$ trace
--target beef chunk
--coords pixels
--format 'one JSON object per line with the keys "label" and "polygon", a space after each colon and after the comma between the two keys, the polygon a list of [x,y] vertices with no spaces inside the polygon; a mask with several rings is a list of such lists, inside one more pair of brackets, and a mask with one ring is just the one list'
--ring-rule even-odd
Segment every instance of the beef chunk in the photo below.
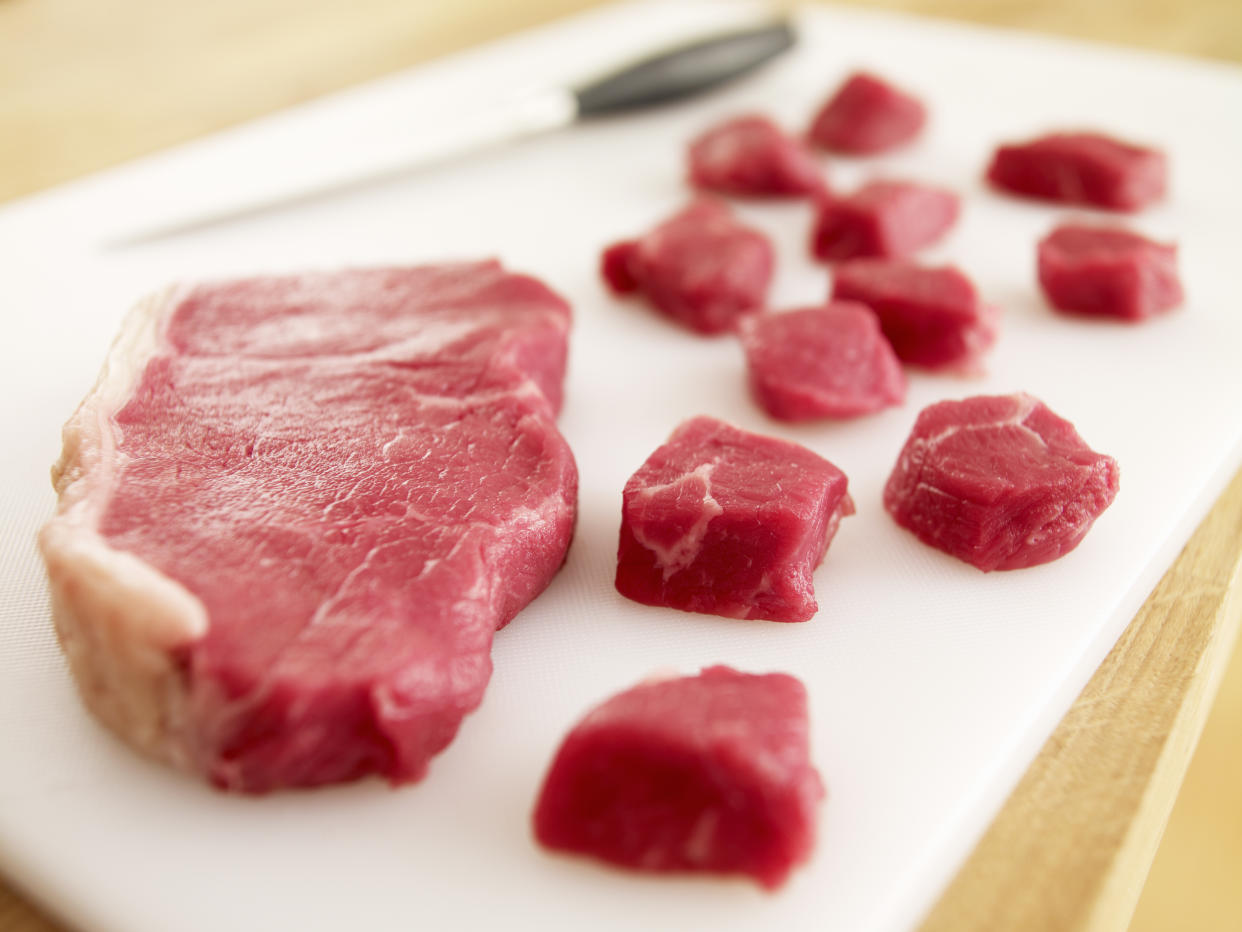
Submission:
{"label": "beef chunk", "polygon": [[808,134],[812,142],[831,151],[855,155],[871,155],[883,152],[908,142],[918,135],[926,122],[926,109],[918,99],[872,74],[859,72],[852,75],[823,106],[814,119]]}
{"label": "beef chunk", "polygon": [[1167,166],[1164,154],[1158,150],[1130,144],[1100,134],[1079,132],[1051,134],[1025,143],[1003,145],[996,150],[987,172],[987,179],[996,187],[1011,193],[1037,199],[1083,205],[1119,211],[1138,211],[1165,195]]}
{"label": "beef chunk", "polygon": [[854,417],[902,402],[907,385],[899,362],[874,315],[864,306],[850,301],[835,301],[825,306],[754,316],[742,324],[741,335],[746,354],[751,391],[758,403],[773,417],[788,421]]}
{"label": "beef chunk", "polygon": [[841,518],[854,512],[845,475],[827,460],[796,444],[739,430],[712,418],[698,417],[681,424],[629,480],[624,489],[616,584],[618,592],[641,603],[729,617],[793,622],[808,620],[817,609],[811,572],[823,559]]}
{"label": "beef chunk", "polygon": [[832,298],[864,303],[878,316],[881,328],[899,357],[905,362],[930,369],[972,372],[979,370],[979,357],[994,343],[996,336],[996,311],[981,302],[971,281],[955,267],[922,267],[906,261],[874,259],[860,259],[843,263],[835,269]]}
{"label": "beef chunk", "polygon": [[686,327],[705,335],[731,330],[740,316],[759,310],[763,306],[774,265],[773,249],[765,235],[738,222],[724,202],[703,198],[686,207],[641,238],[615,244],[604,251],[601,272],[614,293],[640,292],[658,311]]}
{"label": "beef chunk", "polygon": [[985,571],[1025,568],[1054,560],[1077,547],[1097,517],[1110,505],[1118,490],[1118,466],[1111,457],[1093,452],[1070,424],[1033,397],[1020,393],[1007,396],[982,396],[933,404],[921,412],[884,490],[884,504],[897,523],[913,532],[920,540]]}
{"label": "beef chunk", "polygon": [[820,167],[814,157],[801,143],[784,132],[769,118],[759,115],[746,115],[729,120],[704,132],[693,141],[688,149],[690,183],[700,189],[743,197],[801,197],[815,194],[825,190]]}
{"label": "beef chunk", "polygon": [[562,743],[546,777],[533,817],[535,836],[547,848],[588,855],[630,869],[657,872],[702,872],[748,875],[769,890],[784,883],[792,868],[809,858],[815,839],[815,810],[825,792],[809,756],[806,691],[800,681],[784,673],[754,675],[715,665],[694,676],[648,681],[610,698],[587,714]]}
{"label": "beef chunk", "polygon": [[908,255],[936,241],[955,223],[959,210],[959,198],[950,191],[909,182],[889,181],[873,181],[848,197],[829,198],[821,203],[812,236],[812,253],[823,261],[838,261],[858,257],[894,257]]}
{"label": "beef chunk", "polygon": [[1177,250],[1175,245],[1159,243],[1124,229],[1066,224],[1056,228],[1038,244],[1038,277],[1045,295],[1053,308],[1070,313],[1138,321],[1181,304],[1183,294],[1177,270]]}

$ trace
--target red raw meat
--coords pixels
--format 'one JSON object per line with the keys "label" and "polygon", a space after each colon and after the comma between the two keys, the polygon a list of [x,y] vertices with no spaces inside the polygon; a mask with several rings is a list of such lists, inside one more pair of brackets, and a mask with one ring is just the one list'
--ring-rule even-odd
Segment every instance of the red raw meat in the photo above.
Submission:
{"label": "red raw meat", "polygon": [[715,665],[695,676],[649,681],[616,695],[588,713],[563,741],[546,778],[533,817],[536,839],[548,848],[592,856],[626,868],[656,872],[703,872],[750,875],[768,890],[782,885],[793,867],[808,860],[814,844],[816,807],[824,797],[823,783],[809,758],[806,691],[800,681],[786,674],[754,675]]}
{"label": "red raw meat", "polygon": [[845,475],[827,460],[796,444],[739,430],[713,418],[698,417],[681,424],[625,484],[615,587],[621,594],[641,603],[729,617],[791,622],[808,620],[817,611],[811,572],[823,559],[841,518],[854,512]]}
{"label": "red raw meat", "polygon": [[830,198],[821,202],[812,237],[812,253],[821,260],[837,261],[858,257],[891,257],[908,255],[936,241],[955,223],[959,212],[959,199],[952,191],[909,182],[873,181],[848,197]]}
{"label": "red raw meat", "polygon": [[1167,169],[1165,155],[1158,150],[1129,144],[1096,133],[1056,133],[1026,143],[1003,145],[996,150],[986,176],[995,187],[1026,197],[1124,211],[1137,211],[1165,195]]}
{"label": "red raw meat", "polygon": [[715,334],[731,330],[740,316],[762,309],[775,262],[771,245],[763,234],[738,222],[724,202],[700,198],[639,239],[620,242],[606,249],[602,259],[602,275],[615,293],[641,292],[652,306],[680,324],[703,334]]}
{"label": "red raw meat", "polygon": [[922,267],[906,261],[874,259],[860,259],[840,264],[834,271],[832,299],[856,301],[866,305],[877,315],[882,329],[899,358],[908,363],[927,368],[972,373],[980,370],[979,357],[995,342],[997,331],[996,309],[981,302],[971,281],[955,267]]}
{"label": "red raw meat", "polygon": [[837,301],[824,306],[754,316],[743,322],[740,333],[747,357],[750,389],[759,404],[772,416],[785,421],[855,417],[903,402],[907,383],[898,360],[871,310],[855,302]]}
{"label": "red raw meat", "polygon": [[495,262],[252,279],[175,290],[134,309],[113,349],[99,384],[66,427],[64,453],[54,472],[61,506],[39,538],[49,574],[57,629],[85,702],[102,721],[143,752],[204,775],[223,788],[252,792],[341,781],[376,772],[395,782],[417,780],[479,702],[490,675],[492,634],[547,585],[564,560],[573,527],[577,476],[571,453],[554,425],[552,407],[560,397],[570,308],[535,279],[506,272]]}
{"label": "red raw meat", "polygon": [[1177,249],[1175,245],[1159,243],[1124,229],[1066,224],[1056,228],[1038,244],[1038,277],[1045,295],[1054,308],[1070,313],[1137,321],[1177,306],[1182,302],[1183,294],[1177,270]]}
{"label": "red raw meat", "polygon": [[1119,488],[1119,471],[1114,458],[1093,452],[1069,423],[1030,395],[1020,393],[1008,396],[982,396],[930,405],[920,414],[884,490],[884,504],[897,523],[913,532],[920,540],[983,570],[1012,570],[1049,562],[1076,548],[1099,515],[1111,504]]}
{"label": "red raw meat", "polygon": [[876,154],[904,144],[918,135],[926,122],[926,109],[918,99],[871,74],[859,72],[852,75],[824,105],[813,120],[808,136],[811,141],[831,151],[856,155]]}
{"label": "red raw meat", "polygon": [[785,133],[769,118],[759,115],[746,115],[729,120],[708,130],[696,138],[689,147],[689,176],[691,184],[701,189],[744,197],[801,197],[821,193],[825,188],[820,167],[813,155],[797,140]]}

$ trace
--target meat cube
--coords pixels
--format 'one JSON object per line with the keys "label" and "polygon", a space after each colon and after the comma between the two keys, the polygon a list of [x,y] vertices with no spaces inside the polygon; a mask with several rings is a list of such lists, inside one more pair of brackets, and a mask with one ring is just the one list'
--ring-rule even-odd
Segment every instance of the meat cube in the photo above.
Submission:
{"label": "meat cube", "polygon": [[825,306],[805,308],[777,314],[754,315],[742,324],[741,335],[747,359],[750,389],[757,402],[774,418],[789,421],[855,417],[903,402],[907,385],[899,362],[875,317],[864,305],[840,300]]}
{"label": "meat cube", "polygon": [[688,153],[690,183],[698,188],[743,197],[793,198],[817,194],[825,190],[821,170],[815,158],[802,143],[785,133],[769,118],[759,115],[746,115],[729,120],[706,131],[691,142]]}
{"label": "meat cube", "polygon": [[816,808],[824,796],[823,783],[809,758],[806,692],[800,680],[785,674],[749,675],[724,666],[712,666],[697,675],[644,682],[605,701],[586,715],[564,740],[545,779],[533,816],[535,836],[547,848],[588,855],[625,868],[654,872],[701,872],[748,875],[769,890],[783,885],[791,869],[809,858],[814,844]]}
{"label": "meat cube", "polygon": [[819,259],[830,262],[859,257],[894,257],[908,255],[938,240],[956,221],[959,211],[959,199],[952,191],[909,182],[873,181],[848,197],[826,199],[821,202],[812,237],[812,252]]}
{"label": "meat cube", "polygon": [[1124,229],[1066,224],[1056,228],[1038,244],[1038,277],[1045,296],[1055,309],[1070,313],[1137,321],[1180,305],[1183,294],[1177,270],[1177,250],[1175,245],[1159,243]]}
{"label": "meat cube", "polygon": [[1164,153],[1154,149],[1130,144],[1096,133],[1054,133],[1025,143],[1001,145],[994,154],[986,178],[996,187],[1011,193],[1037,199],[1083,205],[1119,211],[1138,211],[1165,195],[1167,167]]}
{"label": "meat cube", "polygon": [[639,239],[617,243],[604,251],[601,272],[615,293],[641,292],[653,307],[675,321],[701,334],[716,334],[732,329],[740,316],[762,309],[775,262],[771,245],[763,234],[738,222],[724,202],[700,198]]}
{"label": "meat cube", "polygon": [[899,358],[908,363],[930,369],[973,373],[980,369],[979,358],[995,341],[997,333],[997,315],[994,308],[981,302],[971,281],[955,267],[922,267],[906,261],[875,259],[860,259],[840,264],[835,270],[832,297],[836,300],[858,301],[869,307],[879,318],[880,326]]}
{"label": "meat cube", "polygon": [[824,105],[813,120],[808,136],[812,142],[830,151],[854,155],[871,155],[883,152],[908,142],[917,136],[926,122],[926,109],[918,99],[872,74],[857,72],[851,76]]}
{"label": "meat cube", "polygon": [[621,594],[640,603],[736,618],[791,622],[808,620],[817,611],[811,572],[823,559],[841,518],[854,512],[845,475],[827,460],[796,444],[743,431],[712,418],[698,417],[681,424],[625,484],[615,587]]}
{"label": "meat cube", "polygon": [[981,396],[933,404],[921,412],[884,490],[884,505],[897,522],[924,542],[985,571],[1019,569],[1053,561],[1077,547],[1097,517],[1112,503],[1120,485],[1116,460],[1091,450],[1071,425],[1029,394],[1019,393],[1007,396]]}

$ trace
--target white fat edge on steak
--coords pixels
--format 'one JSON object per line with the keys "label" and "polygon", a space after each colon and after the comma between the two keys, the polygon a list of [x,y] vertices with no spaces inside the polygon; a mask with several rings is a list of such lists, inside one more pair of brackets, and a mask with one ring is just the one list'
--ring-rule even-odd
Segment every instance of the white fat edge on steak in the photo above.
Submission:
{"label": "white fat edge on steak", "polygon": [[59,497],[57,512],[41,529],[38,541],[48,572],[54,626],[85,704],[108,727],[143,752],[183,768],[189,767],[185,682],[174,664],[173,649],[203,637],[209,622],[202,602],[181,585],[134,555],[111,547],[97,529],[107,508],[122,455],[117,452],[120,431],[114,420],[138,386],[148,363],[164,343],[170,315],[186,294],[184,288],[174,286],[140,301],[125,318],[96,383],[63,429],[63,453],[51,471]]}

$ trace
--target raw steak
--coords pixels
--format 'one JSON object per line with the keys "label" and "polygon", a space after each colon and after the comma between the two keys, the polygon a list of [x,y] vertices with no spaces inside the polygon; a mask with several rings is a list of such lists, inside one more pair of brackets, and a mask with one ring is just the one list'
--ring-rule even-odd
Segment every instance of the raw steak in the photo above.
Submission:
{"label": "raw steak", "polygon": [[756,315],[743,322],[740,333],[746,354],[750,388],[757,402],[774,418],[790,421],[855,417],[903,402],[907,385],[899,362],[875,317],[865,306],[850,301],[834,301],[827,305],[773,314]]}
{"label": "raw steak", "polygon": [[884,504],[897,522],[925,542],[985,571],[1017,569],[1053,561],[1078,545],[1098,516],[1109,506],[1118,491],[1119,471],[1114,459],[1092,451],[1069,424],[1032,396],[1021,393],[1008,396],[982,396],[930,405],[920,414],[885,487]]}
{"label": "raw steak", "polygon": [[1183,294],[1177,270],[1177,250],[1175,245],[1159,243],[1124,229],[1066,224],[1056,228],[1038,244],[1038,277],[1045,296],[1055,309],[1070,313],[1138,321],[1181,304]]}
{"label": "raw steak", "polygon": [[905,362],[931,369],[973,373],[980,370],[979,357],[996,342],[997,316],[995,309],[981,302],[971,281],[955,267],[922,267],[906,261],[873,259],[860,259],[840,264],[834,271],[832,299],[856,301],[865,304],[878,316],[881,328],[898,356]]}
{"label": "raw steak", "polygon": [[802,197],[823,192],[824,184],[820,168],[814,157],[802,144],[785,133],[769,118],[759,115],[746,115],[729,120],[708,130],[692,141],[688,153],[690,181],[696,188],[744,197]]}
{"label": "raw steak", "polygon": [[545,779],[532,820],[537,840],[548,848],[589,855],[627,868],[656,872],[702,872],[746,874],[771,890],[783,884],[792,868],[808,859],[814,844],[816,807],[824,796],[823,784],[809,757],[806,691],[800,681],[784,673],[754,675],[715,665],[694,676],[648,681],[615,696],[590,711],[564,740]]}
{"label": "raw steak", "polygon": [[699,199],[639,239],[617,243],[603,252],[602,275],[615,293],[641,292],[652,306],[675,321],[701,334],[715,334],[732,329],[739,316],[762,309],[774,267],[773,250],[766,236],[739,223],[725,204],[713,199]]}
{"label": "raw steak", "polygon": [[417,780],[479,702],[489,677],[492,634],[546,586],[563,561],[573,526],[577,477],[571,454],[552,421],[564,366],[569,307],[544,285],[489,262],[256,279],[175,290],[138,306],[128,317],[97,385],[65,428],[65,450],[53,473],[61,504],[39,539],[50,577],[56,628],[87,706],[120,736],[150,755],[203,774],[220,787],[249,792],[321,784],[377,773],[395,782]]}
{"label": "raw steak", "polygon": [[959,210],[959,198],[951,191],[908,182],[873,181],[846,198],[829,198],[821,203],[812,236],[812,253],[823,261],[838,261],[858,257],[895,257],[908,255],[938,240],[956,221]]}
{"label": "raw steak", "polygon": [[926,109],[918,99],[871,74],[859,72],[852,75],[823,106],[813,120],[808,136],[812,142],[830,151],[855,155],[871,155],[883,152],[908,142],[918,135],[926,122]]}
{"label": "raw steak", "polygon": [[996,150],[986,176],[995,187],[1015,194],[1038,199],[1084,205],[1120,211],[1137,211],[1165,195],[1167,169],[1165,156],[1158,150],[1125,143],[1096,133],[1056,133],[1025,143],[1003,145]]}
{"label": "raw steak", "polygon": [[736,618],[792,622],[808,620],[817,611],[811,572],[823,559],[841,518],[854,512],[845,475],[827,460],[796,444],[743,431],[711,418],[699,416],[680,425],[625,484],[615,587],[621,594],[641,603]]}

